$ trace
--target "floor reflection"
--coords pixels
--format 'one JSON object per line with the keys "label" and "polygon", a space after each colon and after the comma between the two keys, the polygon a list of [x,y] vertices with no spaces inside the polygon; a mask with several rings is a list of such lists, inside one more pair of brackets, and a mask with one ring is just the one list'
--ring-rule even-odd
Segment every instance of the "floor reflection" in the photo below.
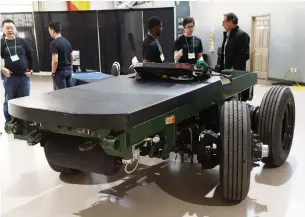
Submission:
{"label": "floor reflection", "polygon": [[230,213],[230,216],[239,217],[249,216],[260,213],[267,212],[267,206],[257,203],[255,199],[247,198],[242,203],[230,203],[222,200],[219,193],[218,176],[218,168],[208,171],[201,171],[197,165],[192,166],[188,163],[183,164],[170,162],[166,162],[147,169],[138,171],[129,178],[122,184],[115,187],[101,191],[99,201],[95,202],[91,207],[83,210],[75,215],[83,217],[93,217],[106,210],[112,210],[112,216],[134,216],[140,213],[144,216],[144,211],[146,216],[165,216],[165,211],[167,216],[197,216],[222,217],[226,213]]}

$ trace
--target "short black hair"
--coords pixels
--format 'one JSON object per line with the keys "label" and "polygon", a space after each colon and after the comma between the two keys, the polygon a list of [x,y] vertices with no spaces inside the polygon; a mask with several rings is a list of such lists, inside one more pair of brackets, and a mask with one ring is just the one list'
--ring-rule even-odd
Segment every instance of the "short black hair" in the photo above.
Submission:
{"label": "short black hair", "polygon": [[148,29],[151,30],[152,30],[152,28],[157,26],[161,26],[162,21],[161,18],[160,18],[156,16],[153,16],[149,18],[148,21]]}
{"label": "short black hair", "polygon": [[53,22],[49,24],[49,28],[53,30],[57,33],[61,33],[61,24],[58,22]]}
{"label": "short black hair", "polygon": [[187,24],[192,23],[195,25],[195,21],[193,17],[187,17],[183,19],[183,26],[184,28]]}
{"label": "short black hair", "polygon": [[235,23],[237,26],[238,22],[238,17],[233,13],[226,13],[228,14],[223,15],[227,17],[227,21],[232,21],[234,25]]}
{"label": "short black hair", "polygon": [[10,19],[5,19],[2,23],[2,27],[3,27],[5,23],[13,23],[15,25],[14,21]]}

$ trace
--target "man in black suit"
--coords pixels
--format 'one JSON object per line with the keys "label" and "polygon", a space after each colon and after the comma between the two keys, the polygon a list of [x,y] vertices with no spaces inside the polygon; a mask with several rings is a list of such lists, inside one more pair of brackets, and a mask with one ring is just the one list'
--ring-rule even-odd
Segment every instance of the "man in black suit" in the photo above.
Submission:
{"label": "man in black suit", "polygon": [[[250,57],[250,38],[248,34],[239,28],[238,23],[238,17],[233,13],[228,13],[224,15],[223,26],[225,30],[224,35],[222,46],[221,65],[220,63],[221,70],[226,69],[231,69],[235,70],[246,71],[246,64]],[[244,91],[240,95],[240,100],[244,101],[248,100],[252,100],[253,96],[253,87]]]}
{"label": "man in black suit", "polygon": [[246,63],[250,56],[249,52],[250,42],[250,38],[248,34],[239,28],[238,23],[238,17],[233,13],[229,13],[224,15],[223,26],[225,30],[222,48],[223,61],[222,62],[222,69],[232,69],[246,71]]}

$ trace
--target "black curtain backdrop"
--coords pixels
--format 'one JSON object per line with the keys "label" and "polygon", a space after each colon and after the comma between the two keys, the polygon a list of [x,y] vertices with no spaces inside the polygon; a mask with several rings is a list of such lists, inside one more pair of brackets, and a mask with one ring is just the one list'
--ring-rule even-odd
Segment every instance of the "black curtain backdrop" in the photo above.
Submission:
{"label": "black curtain backdrop", "polygon": [[88,11],[72,12],[67,11],[63,12],[35,12],[35,17],[37,40],[39,57],[40,67],[40,71],[51,71],[51,62],[50,43],[52,40],[50,36],[48,31],[48,27],[49,23],[57,21],[61,23],[62,27],[62,34],[66,39],[70,41],[73,50],[80,50],[80,56],[81,68],[90,69],[99,71],[99,57],[98,44],[97,21],[97,16],[96,11]]}
{"label": "black curtain backdrop", "polygon": [[119,45],[119,36],[117,32],[117,26],[119,25],[116,11],[108,10],[110,11],[99,11],[98,14],[99,36],[100,44],[101,70],[102,72],[109,73],[111,69],[113,62],[118,61],[120,60],[118,55]]}
{"label": "black curtain backdrop", "polygon": [[2,21],[6,19],[10,19],[14,21],[18,32],[20,37],[24,38],[28,43],[32,51],[32,54],[34,58],[33,65],[33,69],[35,72],[39,71],[39,67],[37,55],[37,49],[35,41],[34,29],[33,14],[31,13],[1,13],[0,20],[1,25]]}
{"label": "black curtain backdrop", "polygon": [[[142,45],[144,37],[147,33],[147,21],[150,16],[159,16],[163,21],[163,31],[159,40],[163,48],[165,58],[167,62],[173,62],[174,25],[174,8],[158,8],[154,9],[111,10],[100,11],[46,12],[34,12],[40,67],[40,71],[51,71],[51,62],[50,45],[51,39],[48,32],[48,23],[56,21],[61,23],[63,28],[62,35],[71,42],[72,49],[80,51],[81,68],[84,69],[100,70],[99,65],[99,54],[100,56],[101,71],[105,73],[110,73],[113,62],[118,61],[121,65],[121,74],[127,74],[129,66],[132,64],[132,58],[136,55],[139,61],[142,61]],[[130,38],[133,38],[135,53],[132,49]],[[100,47],[98,47],[98,39],[100,42]]]}
{"label": "black curtain backdrop", "polygon": [[144,31],[146,35],[148,31],[147,22],[150,16],[157,16],[161,18],[163,22],[163,30],[161,35],[159,39],[159,41],[162,47],[164,53],[165,61],[168,62],[173,62],[174,60],[173,53],[175,52],[173,51],[174,45],[173,47],[174,41],[174,27],[175,29],[174,22],[174,9],[172,8],[157,8],[153,9],[143,10],[143,21]]}
{"label": "black curtain backdrop", "polygon": [[[137,58],[142,56],[141,52],[141,48],[143,40],[142,16],[143,11],[125,11],[121,10],[123,11],[118,11],[118,20],[119,24],[118,26],[119,44],[120,44],[118,53],[119,55],[121,70],[123,73],[127,73],[130,65],[132,64],[132,59],[136,54]],[[132,51],[132,47],[131,43],[130,38],[133,38],[133,42],[135,47],[135,53]]]}
{"label": "black curtain backdrop", "polygon": [[[100,45],[101,61],[101,66],[102,72],[110,72],[112,65],[114,61],[118,61],[121,66],[121,70],[122,74],[128,73],[128,69],[131,64],[132,59],[135,54],[138,58],[141,57],[141,48],[143,40],[142,15],[142,11],[138,10],[137,11],[123,10],[117,10],[113,11],[99,11],[98,16]],[[136,47],[136,53],[132,52],[130,41],[130,35],[132,36],[134,43]]]}

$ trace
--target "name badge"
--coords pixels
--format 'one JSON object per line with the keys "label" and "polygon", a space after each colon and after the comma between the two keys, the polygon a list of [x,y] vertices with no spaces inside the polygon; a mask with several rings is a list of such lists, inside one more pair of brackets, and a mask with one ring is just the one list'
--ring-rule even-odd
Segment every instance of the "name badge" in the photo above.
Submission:
{"label": "name badge", "polygon": [[195,59],[195,53],[189,53],[188,55],[188,59]]}
{"label": "name badge", "polygon": [[163,53],[160,55],[160,56],[162,63],[165,59]]}
{"label": "name badge", "polygon": [[18,55],[15,55],[11,56],[12,63],[13,62],[15,62],[19,60],[19,59]]}

